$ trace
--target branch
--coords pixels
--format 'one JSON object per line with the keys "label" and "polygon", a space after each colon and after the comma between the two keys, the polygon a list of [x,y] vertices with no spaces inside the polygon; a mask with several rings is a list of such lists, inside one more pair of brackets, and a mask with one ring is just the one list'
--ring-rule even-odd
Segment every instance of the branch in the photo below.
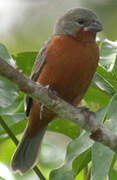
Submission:
{"label": "branch", "polygon": [[115,152],[117,152],[117,136],[113,135],[109,130],[102,125],[96,122],[96,120],[95,113],[91,112],[86,108],[77,108],[66,102],[60,98],[55,95],[55,93],[50,92],[50,91],[47,87],[43,87],[43,86],[34,82],[28,78],[26,77],[20,72],[16,69],[14,68],[2,59],[0,57],[0,75],[1,75],[7,78],[16,84],[17,84],[18,88],[25,93],[31,96],[32,98],[39,99],[40,102],[49,109],[56,113],[60,117],[63,119],[71,121],[76,123],[80,126],[87,131],[91,133],[91,135],[90,137],[94,140],[103,144],[109,147]]}

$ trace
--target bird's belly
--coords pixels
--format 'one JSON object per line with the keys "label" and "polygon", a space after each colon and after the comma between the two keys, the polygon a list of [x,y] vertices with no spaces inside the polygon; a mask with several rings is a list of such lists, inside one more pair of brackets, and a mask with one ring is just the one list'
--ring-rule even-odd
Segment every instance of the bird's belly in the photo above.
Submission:
{"label": "bird's belly", "polygon": [[[50,82],[50,87],[56,91],[57,91],[60,96],[61,97],[65,100],[71,103],[75,101],[75,98],[77,98],[77,102],[79,102],[82,98],[86,91],[89,86],[93,76],[96,69],[96,65],[90,63],[85,67],[79,63],[77,64],[74,63],[74,66],[68,66],[64,67],[62,71],[58,72],[58,75],[56,73],[52,75],[55,77],[55,80]],[[55,76],[57,75],[57,77]]]}

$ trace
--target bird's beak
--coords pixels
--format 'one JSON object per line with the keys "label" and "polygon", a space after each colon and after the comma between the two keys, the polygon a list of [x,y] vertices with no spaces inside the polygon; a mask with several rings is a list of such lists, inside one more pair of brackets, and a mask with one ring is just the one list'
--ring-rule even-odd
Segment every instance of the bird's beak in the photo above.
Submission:
{"label": "bird's beak", "polygon": [[101,23],[99,21],[95,21],[93,22],[87,26],[85,28],[84,26],[84,31],[94,32],[98,32],[102,31],[103,28]]}

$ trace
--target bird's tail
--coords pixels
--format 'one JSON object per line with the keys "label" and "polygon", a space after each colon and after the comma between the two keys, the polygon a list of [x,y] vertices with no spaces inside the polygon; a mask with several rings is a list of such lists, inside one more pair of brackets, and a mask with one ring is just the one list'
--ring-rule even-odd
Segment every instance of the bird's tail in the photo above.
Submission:
{"label": "bird's tail", "polygon": [[11,161],[11,166],[13,170],[13,171],[21,173],[21,174],[28,170],[28,169],[33,167],[35,164],[38,154],[40,148],[41,142],[43,138],[44,134],[46,130],[46,128],[43,128],[43,129],[39,131],[36,135],[32,136],[32,137],[28,135],[27,131],[25,131],[24,135],[20,143],[19,144],[15,153],[13,156],[12,163]]}
{"label": "bird's tail", "polygon": [[16,151],[13,157],[11,164],[12,170],[16,172],[23,173],[34,166],[38,156],[38,151],[39,153],[41,143],[45,132],[47,128],[48,124],[52,119],[54,115],[52,114],[54,113],[45,108],[44,107],[42,111],[41,108],[40,104],[36,99],[32,104],[28,119],[28,124],[22,139],[18,146]]}

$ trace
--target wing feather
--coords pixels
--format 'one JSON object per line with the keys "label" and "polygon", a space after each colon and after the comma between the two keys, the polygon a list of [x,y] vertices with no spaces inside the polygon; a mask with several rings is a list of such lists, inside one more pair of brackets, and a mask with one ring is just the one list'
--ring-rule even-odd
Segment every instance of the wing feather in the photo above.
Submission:
{"label": "wing feather", "polygon": [[[51,40],[52,39],[49,39],[44,46],[40,51],[36,58],[36,59],[33,66],[32,71],[30,78],[31,79],[34,81],[36,81],[38,78],[43,68],[46,63],[46,51],[49,44]],[[25,99],[25,108],[26,116],[27,116],[29,115],[33,100],[30,96],[26,96]]]}

